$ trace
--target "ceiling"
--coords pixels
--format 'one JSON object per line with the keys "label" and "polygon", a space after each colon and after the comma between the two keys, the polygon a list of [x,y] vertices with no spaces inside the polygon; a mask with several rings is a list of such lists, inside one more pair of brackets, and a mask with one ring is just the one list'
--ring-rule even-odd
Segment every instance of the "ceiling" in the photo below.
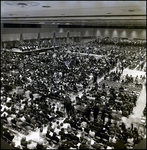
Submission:
{"label": "ceiling", "polygon": [[26,24],[50,24],[71,25],[82,25],[113,26],[131,26],[146,27],[146,1],[1,1],[1,23],[15,23]]}

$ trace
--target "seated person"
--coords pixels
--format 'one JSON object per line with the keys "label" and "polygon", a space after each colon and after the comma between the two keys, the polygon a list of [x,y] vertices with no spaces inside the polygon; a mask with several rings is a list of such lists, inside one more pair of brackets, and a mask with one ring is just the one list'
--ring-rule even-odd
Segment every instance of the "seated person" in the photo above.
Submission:
{"label": "seated person", "polygon": [[87,141],[83,140],[80,145],[79,148],[80,149],[88,149],[88,145],[87,147],[86,142]]}
{"label": "seated person", "polygon": [[53,134],[50,138],[52,139],[50,140],[54,140],[58,143],[59,142],[59,138],[58,138],[56,133],[54,131]]}
{"label": "seated person", "polygon": [[95,137],[95,133],[93,129],[90,129],[89,132],[90,137],[94,138]]}
{"label": "seated person", "polygon": [[124,89],[122,85],[119,89],[120,92],[123,92],[124,90]]}
{"label": "seated person", "polygon": [[30,139],[27,144],[27,149],[35,149],[37,145],[38,144],[32,141]]}
{"label": "seated person", "polygon": [[22,137],[21,142],[20,142],[23,147],[26,148],[27,148],[27,144],[26,137]]}
{"label": "seated person", "polygon": [[55,112],[59,117],[63,117],[64,115],[64,113],[58,110],[60,109],[58,107],[56,112]]}
{"label": "seated person", "polygon": [[87,122],[83,121],[82,123],[81,121],[81,126],[82,128],[86,128],[87,126]]}
{"label": "seated person", "polygon": [[36,148],[39,150],[40,150],[44,149],[44,145],[43,147],[42,143],[39,142],[39,144],[38,142]]}
{"label": "seated person", "polygon": [[62,130],[60,130],[60,126],[58,125],[56,129],[53,131],[58,135],[60,134],[58,133]]}

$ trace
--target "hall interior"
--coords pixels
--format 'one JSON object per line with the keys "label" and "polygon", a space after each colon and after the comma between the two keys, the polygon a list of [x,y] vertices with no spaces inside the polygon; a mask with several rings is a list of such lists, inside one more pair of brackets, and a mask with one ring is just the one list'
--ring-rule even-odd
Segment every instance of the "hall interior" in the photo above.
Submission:
{"label": "hall interior", "polygon": [[[1,1],[1,119],[1,124],[2,138],[12,147],[16,149],[61,149],[65,148],[70,149],[133,149],[146,138],[146,6],[146,1],[90,1],[60,1]],[[146,149],[146,144],[142,146]]]}

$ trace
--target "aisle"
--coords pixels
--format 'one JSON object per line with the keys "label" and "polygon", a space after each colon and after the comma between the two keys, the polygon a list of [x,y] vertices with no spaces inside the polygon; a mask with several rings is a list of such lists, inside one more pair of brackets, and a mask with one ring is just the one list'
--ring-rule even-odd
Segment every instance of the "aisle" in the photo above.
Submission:
{"label": "aisle", "polygon": [[142,71],[134,70],[136,69],[132,70],[127,68],[125,70],[124,68],[123,75],[129,74],[127,75],[132,75],[134,77],[135,76],[136,78],[137,74],[140,79],[140,75],[146,75],[146,72]]}
{"label": "aisle", "polygon": [[[89,56],[93,56],[97,59],[101,58],[102,56],[103,58],[103,55],[91,54],[89,54]],[[88,53],[79,53],[81,56],[88,56]],[[67,53],[77,54],[78,52],[72,52],[68,50]]]}
{"label": "aisle", "polygon": [[140,94],[136,103],[136,107],[134,107],[133,112],[128,118],[124,117],[122,117],[122,120],[126,125],[128,127],[132,126],[131,125],[131,123],[139,124],[141,122],[141,118],[143,114],[143,111],[146,105],[146,90],[145,86],[144,86]]}
{"label": "aisle", "polygon": [[[124,117],[122,117],[122,121],[126,124],[126,126],[130,127],[131,123],[133,123],[137,124],[141,122],[142,113],[146,105],[146,88],[143,83],[143,87],[138,98],[136,103],[136,107],[134,107],[133,112],[128,118]],[[136,77],[138,74],[139,79],[141,75],[143,76],[145,75],[146,77],[146,72],[142,71],[134,70],[136,69],[132,70],[127,68],[128,69],[124,69],[123,75],[127,75],[125,74],[132,75],[134,77]]]}
{"label": "aisle", "polygon": [[146,89],[145,85],[141,92],[136,104],[138,105],[133,109],[133,112],[134,116],[138,117],[136,118],[141,118],[142,114],[141,110],[143,110],[146,104]]}

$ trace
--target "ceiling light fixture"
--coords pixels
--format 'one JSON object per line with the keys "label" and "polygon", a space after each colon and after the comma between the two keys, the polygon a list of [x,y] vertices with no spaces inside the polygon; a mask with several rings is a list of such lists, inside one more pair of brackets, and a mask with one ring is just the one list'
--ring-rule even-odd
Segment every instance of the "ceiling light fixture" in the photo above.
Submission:
{"label": "ceiling light fixture", "polygon": [[50,8],[52,6],[41,6],[44,8]]}
{"label": "ceiling light fixture", "polygon": [[134,12],[134,10],[127,10],[130,12]]}
{"label": "ceiling light fixture", "polygon": [[21,7],[19,8],[31,7],[40,5],[40,3],[31,1],[6,1],[4,2],[8,5],[15,6]]}

